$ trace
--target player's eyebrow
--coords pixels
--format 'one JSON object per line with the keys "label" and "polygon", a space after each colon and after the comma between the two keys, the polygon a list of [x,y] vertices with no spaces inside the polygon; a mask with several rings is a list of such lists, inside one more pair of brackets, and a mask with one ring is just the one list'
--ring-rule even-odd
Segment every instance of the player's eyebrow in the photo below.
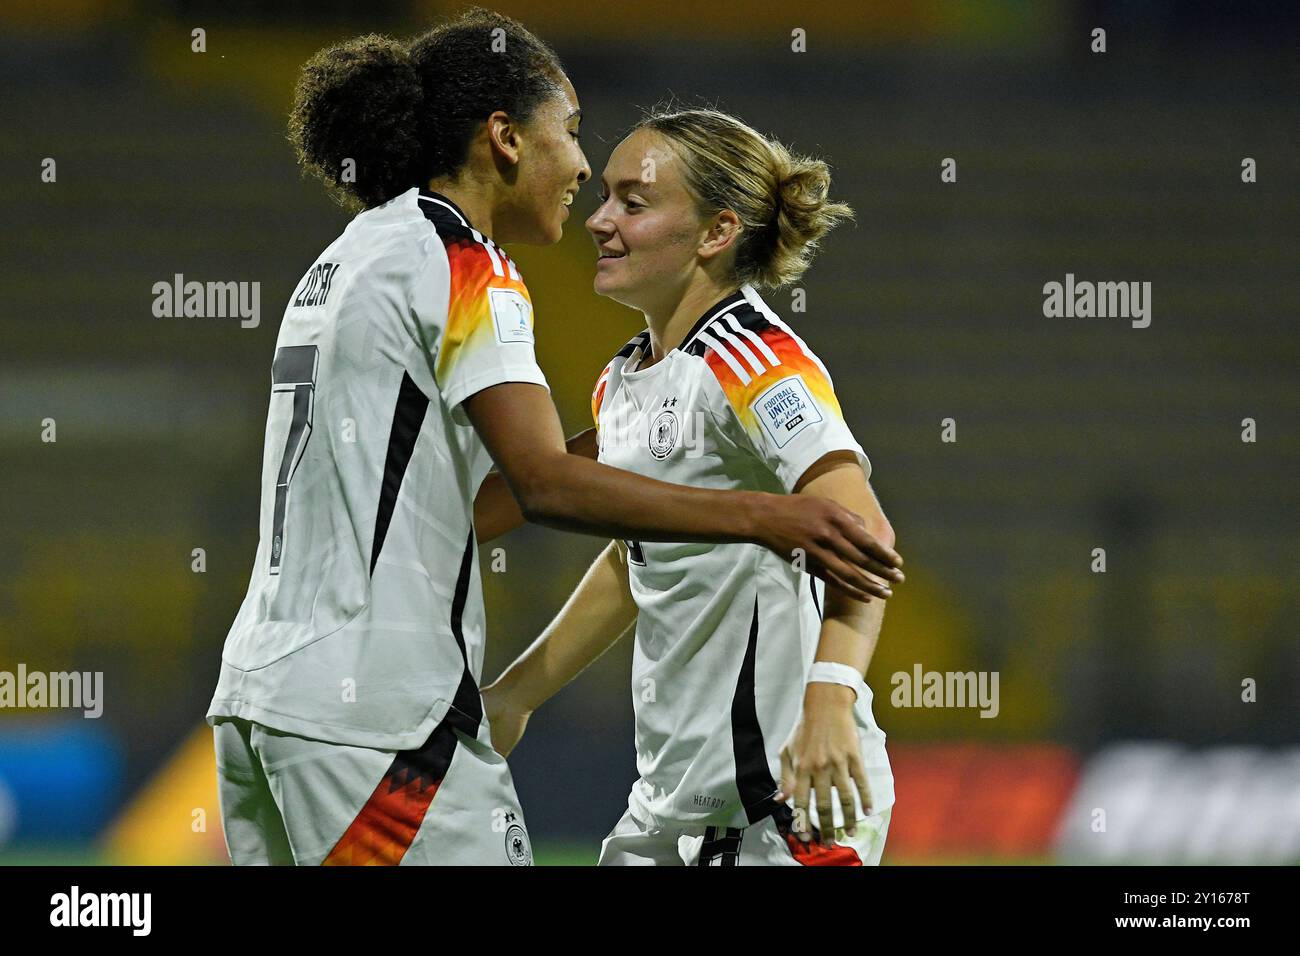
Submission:
{"label": "player's eyebrow", "polygon": [[[653,188],[653,181],[646,181],[639,178],[625,178],[617,182],[615,187],[615,191],[622,191],[629,188],[638,188],[642,190],[649,190]],[[608,183],[602,175],[601,184],[608,189]]]}
{"label": "player's eyebrow", "polygon": [[566,122],[576,118],[580,122],[582,118],[583,112],[581,108],[578,108],[571,111],[566,118]]}

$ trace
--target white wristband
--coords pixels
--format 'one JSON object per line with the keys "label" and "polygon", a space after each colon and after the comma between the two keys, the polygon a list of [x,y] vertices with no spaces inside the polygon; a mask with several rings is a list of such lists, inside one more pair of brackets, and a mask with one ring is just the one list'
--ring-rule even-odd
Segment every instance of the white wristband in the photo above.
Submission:
{"label": "white wristband", "polygon": [[824,661],[813,662],[806,683],[822,682],[839,684],[853,688],[856,696],[858,692],[857,688],[863,683],[863,676],[853,667],[843,663]]}

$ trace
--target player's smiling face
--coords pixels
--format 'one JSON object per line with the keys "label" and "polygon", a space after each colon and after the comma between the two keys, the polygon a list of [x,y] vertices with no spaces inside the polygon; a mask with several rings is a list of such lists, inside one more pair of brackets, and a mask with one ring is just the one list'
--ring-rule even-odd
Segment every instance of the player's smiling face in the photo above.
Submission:
{"label": "player's smiling face", "polygon": [[638,129],[621,142],[610,157],[601,180],[600,205],[585,223],[599,251],[594,291],[636,309],[653,313],[679,298],[697,264],[697,251],[707,228],[696,203],[686,185],[680,160],[662,136],[650,130]]}
{"label": "player's smiling face", "polygon": [[560,90],[540,104],[520,131],[525,145],[508,209],[511,227],[508,235],[498,237],[501,242],[517,242],[534,245],[547,245],[558,241],[581,183],[590,178],[590,167],[577,138],[581,115],[575,91],[567,78],[563,78]]}

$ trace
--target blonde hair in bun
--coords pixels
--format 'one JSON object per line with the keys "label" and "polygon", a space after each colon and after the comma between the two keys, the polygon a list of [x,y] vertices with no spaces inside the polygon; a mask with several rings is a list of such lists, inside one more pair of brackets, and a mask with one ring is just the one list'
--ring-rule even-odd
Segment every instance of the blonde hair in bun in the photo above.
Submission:
{"label": "blonde hair in bun", "polygon": [[706,216],[728,208],[737,215],[743,226],[735,260],[736,279],[765,288],[779,288],[797,280],[810,265],[821,238],[842,220],[854,218],[850,206],[829,200],[830,170],[825,161],[793,153],[777,140],[764,136],[732,115],[713,109],[655,109],[651,110],[635,127],[654,131],[666,140],[683,163],[687,185]]}

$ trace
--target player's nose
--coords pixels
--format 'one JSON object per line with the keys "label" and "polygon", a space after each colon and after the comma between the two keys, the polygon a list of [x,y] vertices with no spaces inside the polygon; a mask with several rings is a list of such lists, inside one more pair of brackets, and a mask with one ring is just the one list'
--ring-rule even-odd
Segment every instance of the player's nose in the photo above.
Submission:
{"label": "player's nose", "polygon": [[612,224],[606,214],[607,202],[602,202],[585,222],[585,226],[598,247],[613,235]]}

